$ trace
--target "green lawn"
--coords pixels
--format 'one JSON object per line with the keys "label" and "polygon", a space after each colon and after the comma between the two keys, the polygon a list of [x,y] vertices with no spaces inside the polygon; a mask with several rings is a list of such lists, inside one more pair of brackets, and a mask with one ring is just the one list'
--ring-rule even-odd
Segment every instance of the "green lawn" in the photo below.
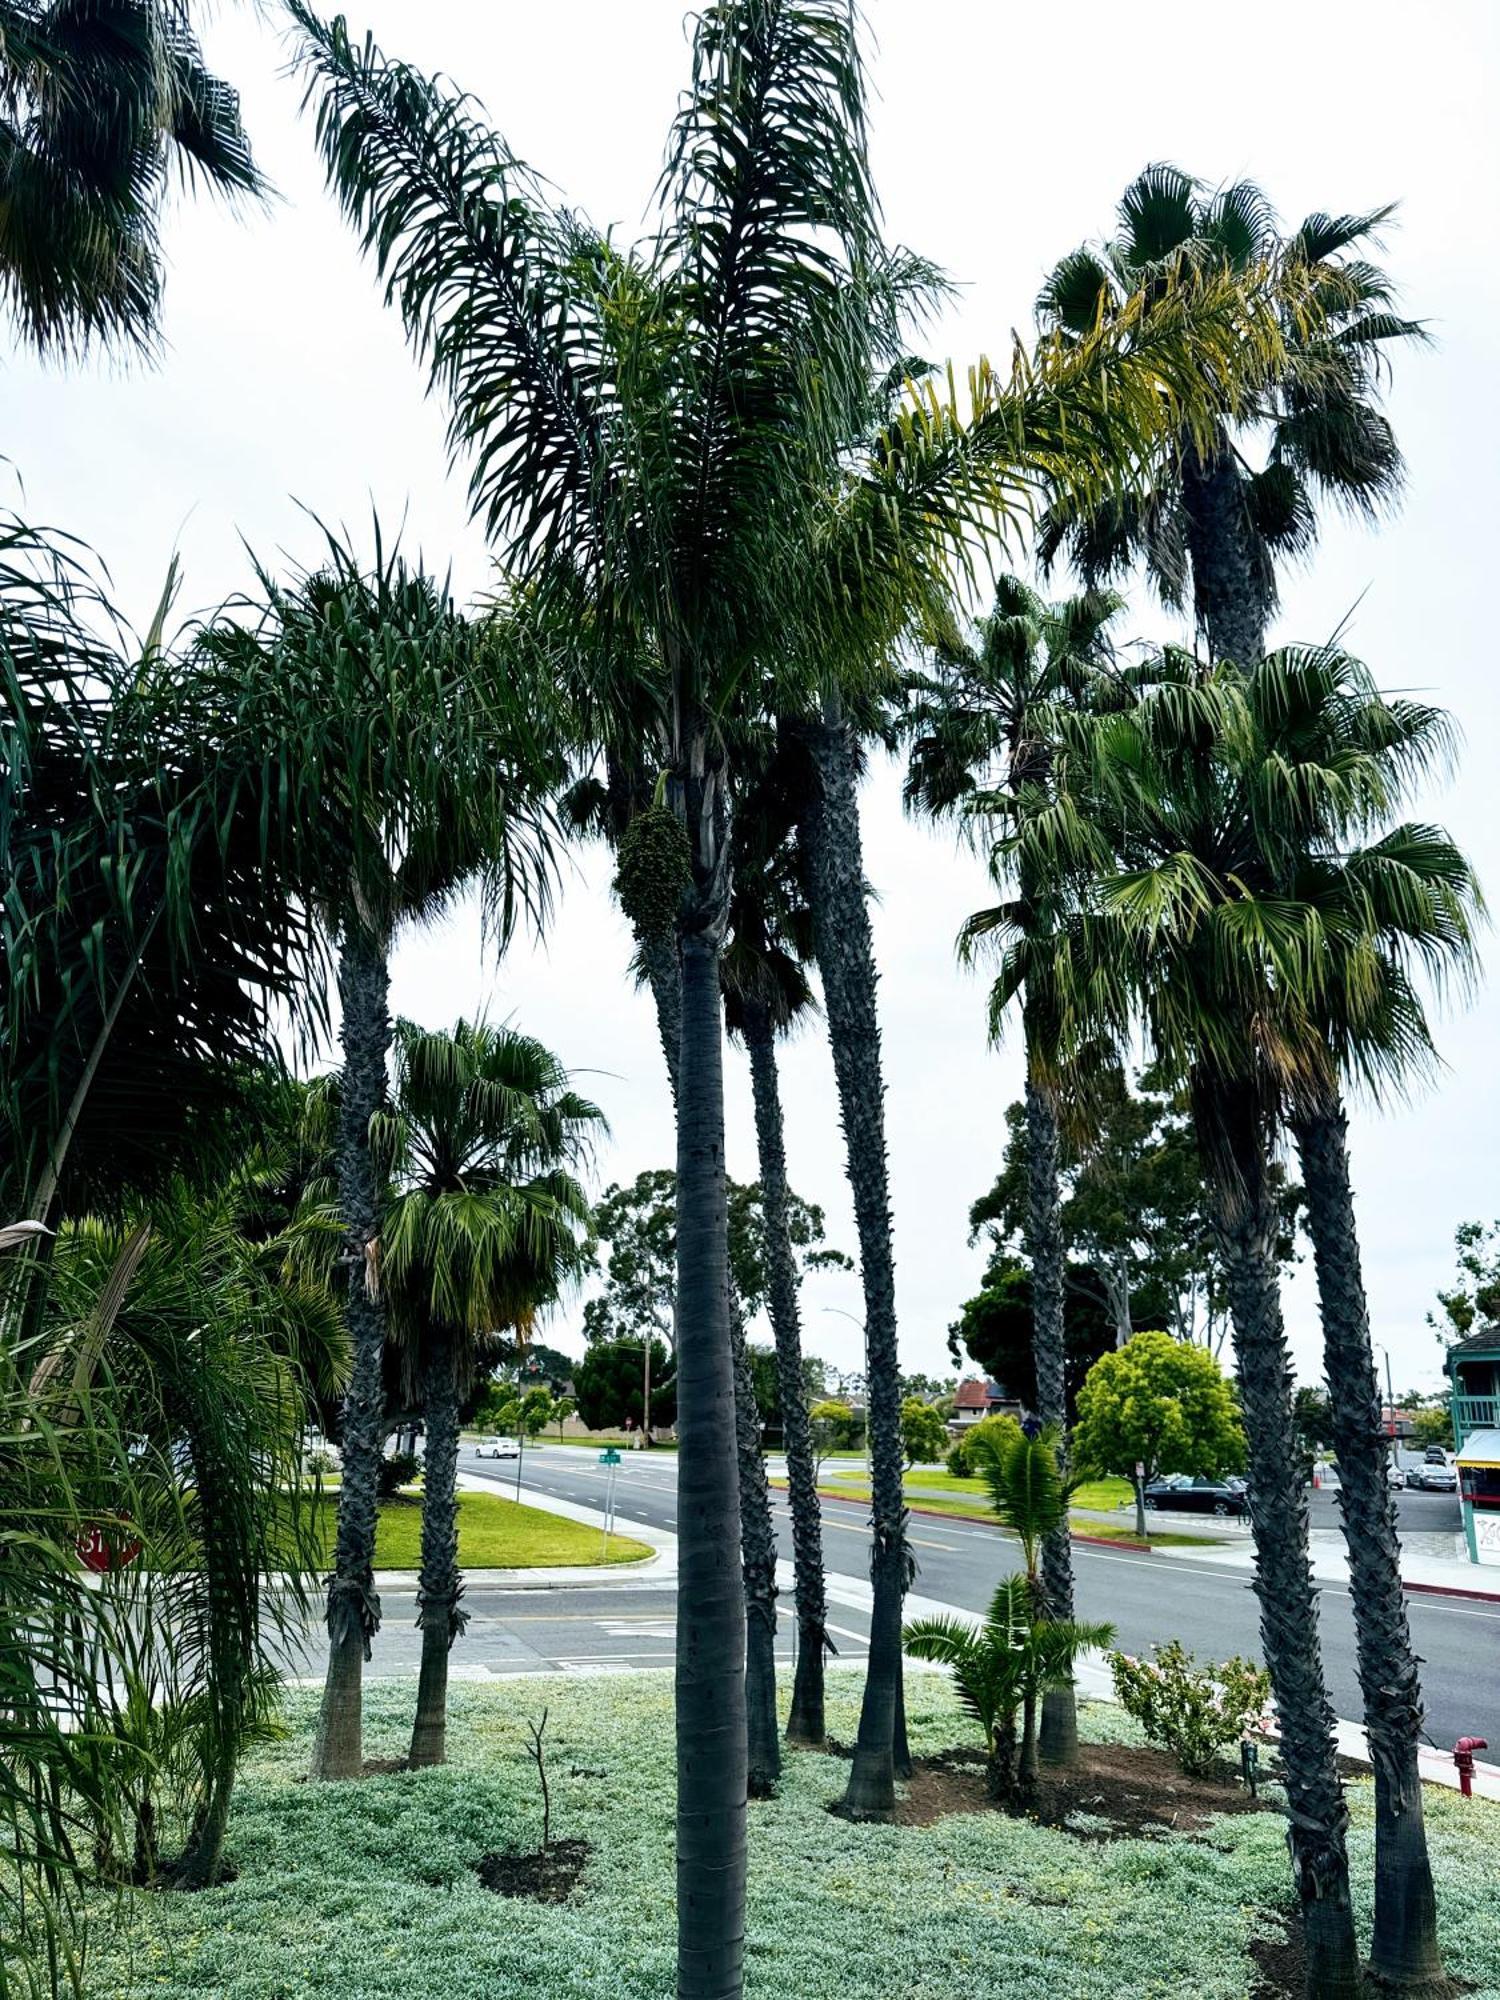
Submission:
{"label": "green lawn", "polygon": [[[662,2000],[674,1990],[672,1676],[655,1674],[452,1686],[449,1767],[323,1787],[304,1782],[318,1691],[296,1689],[288,1699],[289,1737],[256,1750],[236,1790],[226,1852],[238,1879],[202,1895],[140,1894],[126,1905],[101,1897],[92,1915],[88,2000],[441,2000]],[[791,1757],[777,1799],[750,1807],[747,1993],[762,2000],[1246,2000],[1255,1989],[1250,1941],[1278,1935],[1292,1893],[1282,1820],[1275,1812],[1222,1817],[1194,1834],[1098,1840],[989,1812],[950,1815],[924,1827],[854,1827],[827,1812],[848,1778],[844,1759],[802,1752]],[[1474,1984],[1472,2000],[1500,2000],[1500,1900],[1493,1891],[1500,1808],[1429,1787],[1426,1810],[1451,1971]],[[473,1868],[487,1851],[532,1851],[540,1838],[540,1801],[525,1728],[547,1708],[553,1837],[591,1842],[585,1874],[565,1905],[503,1899],[481,1888]],[[919,1757],[977,1740],[941,1676],[912,1672],[906,1687],[911,1744]],[[373,1759],[405,1752],[416,1690],[411,1679],[365,1683],[365,1743]],[[1359,1923],[1367,1937],[1373,1861],[1371,1783],[1352,1783],[1350,1849]],[[855,1735],[860,1673],[836,1668],[829,1675],[829,1731],[846,1743]],[[1084,1737],[1138,1741],[1126,1717],[1104,1705],[1083,1710]]]}
{"label": "green lawn", "polygon": [[[465,1568],[598,1565],[605,1561],[602,1533],[598,1529],[488,1493],[466,1492],[459,1494],[459,1562]],[[376,1567],[384,1569],[418,1569],[420,1562],[421,1503],[417,1494],[403,1494],[381,1505],[376,1548]],[[610,1564],[642,1560],[651,1553],[646,1544],[612,1533],[606,1558]],[[332,1557],[337,1502],[327,1497],[322,1502],[324,1542],[329,1561]]]}
{"label": "green lawn", "polygon": [[[983,1507],[987,1490],[978,1478],[961,1478],[937,1467],[919,1466],[906,1472],[904,1482],[908,1497],[916,1500],[927,1494],[971,1496]],[[1087,1480],[1078,1487],[1072,1499],[1075,1509],[1109,1511],[1132,1501],[1133,1495],[1128,1480],[1112,1477]],[[863,1463],[861,1459],[847,1470],[825,1461],[820,1478],[824,1486],[857,1489],[852,1497],[868,1497],[868,1485]]]}

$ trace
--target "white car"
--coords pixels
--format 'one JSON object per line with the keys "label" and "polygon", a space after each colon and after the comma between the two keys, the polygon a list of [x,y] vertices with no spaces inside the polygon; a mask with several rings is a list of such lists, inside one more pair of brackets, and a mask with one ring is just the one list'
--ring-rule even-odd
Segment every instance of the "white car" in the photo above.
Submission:
{"label": "white car", "polygon": [[502,1459],[520,1458],[521,1448],[516,1439],[506,1436],[482,1438],[475,1447],[475,1456]]}

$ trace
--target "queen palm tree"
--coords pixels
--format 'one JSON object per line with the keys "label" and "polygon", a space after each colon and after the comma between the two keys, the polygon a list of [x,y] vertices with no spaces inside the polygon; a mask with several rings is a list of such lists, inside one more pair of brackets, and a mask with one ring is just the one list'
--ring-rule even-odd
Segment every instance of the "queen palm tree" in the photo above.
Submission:
{"label": "queen palm tree", "polygon": [[460,1404],[473,1374],[477,1342],[508,1330],[524,1338],[535,1319],[581,1271],[589,1208],[572,1169],[604,1126],[600,1111],[572,1090],[566,1071],[539,1042],[507,1029],[460,1021],[450,1033],[431,1033],[402,1020],[394,1032],[395,1070],[390,1114],[378,1126],[378,1149],[388,1164],[393,1189],[381,1212],[382,1278],[392,1330],[419,1381],[426,1437],[418,1614],[423,1651],[409,1763],[415,1768],[444,1762],[448,1653],[466,1623],[458,1558],[456,1478]]}
{"label": "queen palm tree", "polygon": [[[1158,596],[1175,609],[1191,587],[1195,618],[1214,658],[1233,658],[1249,670],[1264,656],[1267,620],[1277,604],[1277,565],[1308,555],[1316,540],[1318,505],[1329,501],[1371,519],[1400,494],[1402,455],[1377,398],[1389,346],[1423,339],[1421,325],[1398,315],[1392,282],[1368,257],[1393,207],[1356,215],[1311,215],[1291,235],[1282,235],[1265,194],[1246,181],[1211,192],[1176,167],[1150,165],[1127,189],[1118,208],[1118,234],[1104,246],[1076,249],[1056,266],[1037,301],[1040,319],[1066,337],[1083,337],[1127,301],[1149,294],[1184,255],[1203,266],[1246,270],[1269,262],[1301,271],[1316,314],[1288,313],[1282,363],[1261,395],[1222,417],[1208,442],[1175,439],[1147,488],[1096,507],[1055,499],[1044,521],[1039,551],[1045,563],[1063,549],[1086,582],[1103,583],[1141,561]],[[1258,467],[1249,456],[1257,432],[1268,442]]]}
{"label": "queen palm tree", "polygon": [[230,197],[262,194],[265,186],[251,156],[235,91],[206,69],[185,0],[111,0],[107,6],[78,7],[65,0],[4,0],[0,22],[0,290],[20,338],[43,353],[78,352],[93,344],[152,346],[158,334],[162,271],[159,220],[172,171]]}
{"label": "queen palm tree", "polygon": [[[859,678],[972,534],[1020,511],[1047,467],[1086,486],[1130,481],[1164,429],[1204,418],[1204,349],[1258,378],[1279,338],[1266,302],[1215,276],[1118,320],[1076,349],[1045,342],[1004,376],[977,369],[970,408],[946,389],[912,397],[869,462],[850,460],[864,427],[874,348],[896,353],[900,312],[930,288],[930,273],[882,246],[865,142],[863,70],[855,23],[843,0],[734,0],[695,19],[692,80],[673,127],[651,236],[632,252],[555,206],[468,100],[293,3],[326,171],[450,411],[450,446],[470,467],[470,503],[561,649],[570,647],[590,692],[597,747],[621,739],[615,725],[653,704],[660,805],[636,816],[620,857],[648,935],[675,937],[681,964],[678,1208],[680,1570],[677,1674],[679,1994],[720,1996],[741,1990],[746,1762],[730,1745],[744,1736],[743,1606],[725,1579],[720,1551],[738,1538],[723,1174],[720,952],[728,903],[729,742],[774,668],[778,710],[802,709],[813,686]],[[881,1593],[882,1644],[899,1665],[899,1604]]]}
{"label": "queen palm tree", "polygon": [[505,936],[523,904],[539,913],[547,895],[546,819],[533,802],[550,781],[533,743],[526,690],[512,679],[493,626],[461,617],[443,585],[384,542],[376,523],[374,564],[366,569],[346,543],[328,533],[323,567],[284,586],[260,568],[255,624],[238,615],[218,619],[199,636],[197,652],[239,695],[238,732],[260,747],[265,766],[308,799],[306,815],[287,839],[305,896],[337,950],[342,1060],[336,1149],[351,1367],[342,1420],[342,1469],[334,1566],[328,1588],[329,1663],[312,1767],[319,1778],[350,1778],[362,1772],[361,1672],[381,1616],[373,1579],[379,1465],[385,1440],[383,1376],[387,1316],[379,1280],[381,1180],[370,1131],[387,1103],[389,957],[400,926],[434,917],[468,881],[482,882],[487,913]]}
{"label": "queen palm tree", "polygon": [[[1468,876],[1445,842],[1416,827],[1367,838],[1399,792],[1394,777],[1423,763],[1440,732],[1429,710],[1372,703],[1364,675],[1336,653],[1285,651],[1249,676],[1170,655],[1133,711],[1105,718],[1058,717],[1057,800],[1043,830],[1021,820],[1017,840],[1093,873],[1057,951],[1073,1037],[1091,1023],[1121,1034],[1138,1004],[1158,1059],[1188,1080],[1199,1143],[1213,1188],[1247,1424],[1263,1639],[1277,1697],[1294,1819],[1291,1838],[1315,1993],[1358,1991],[1359,1972],[1348,1905],[1345,1815],[1333,1759],[1332,1720],[1317,1650],[1303,1489],[1295,1474],[1290,1372],[1278,1296],[1270,1157],[1281,1121],[1328,1111],[1334,1051],[1375,1075],[1422,1048],[1426,1035],[1406,967],[1465,951]],[[1414,1749],[1409,1648],[1367,1572],[1362,1659],[1396,1676],[1377,1730],[1392,1768]],[[1407,1865],[1420,1847],[1420,1824],[1410,1817],[1392,1836]],[[1415,1921],[1423,1921],[1420,1865],[1405,1894]],[[1393,1539],[1367,1561],[1390,1561]]]}
{"label": "queen palm tree", "polygon": [[[904,793],[907,808],[938,818],[977,809],[987,797],[1013,807],[1020,798],[1045,789],[1048,745],[1038,716],[1055,703],[1117,701],[1108,678],[1112,659],[1108,627],[1123,605],[1113,592],[1092,590],[1062,604],[1048,605],[1017,578],[1003,578],[993,608],[970,644],[953,628],[935,635],[932,674],[914,679],[902,727],[912,746]],[[1062,1235],[1055,1027],[1040,978],[1033,978],[1022,992],[1028,1175],[1027,1244],[1032,1263],[1033,1339],[1039,1415],[1061,1441],[1066,1439],[1064,1299],[1065,1248]],[[1037,1615],[1067,1621],[1074,1616],[1071,1545],[1066,1508],[1045,1539],[1046,1600]],[[1050,1763],[1072,1763],[1077,1757],[1076,1701],[1070,1686],[1048,1695],[1042,1735],[1042,1753]],[[1041,968],[1053,917],[1044,877],[1022,883],[1014,920],[1027,926]],[[966,929],[963,948],[967,950],[983,924]],[[998,1032],[1002,1016],[992,1013],[992,1032]]]}

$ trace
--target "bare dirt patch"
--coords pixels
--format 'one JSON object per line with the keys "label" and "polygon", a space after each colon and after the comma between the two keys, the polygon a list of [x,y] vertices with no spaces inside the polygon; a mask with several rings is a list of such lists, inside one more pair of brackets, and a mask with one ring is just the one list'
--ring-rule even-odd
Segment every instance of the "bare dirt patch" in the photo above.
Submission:
{"label": "bare dirt patch", "polygon": [[582,1873],[592,1848],[587,1840],[554,1841],[545,1849],[526,1854],[487,1854],[475,1865],[481,1884],[495,1893],[514,1898],[525,1898],[547,1904],[566,1903]]}
{"label": "bare dirt patch", "polygon": [[[1155,1749],[1084,1742],[1077,1765],[1063,1771],[1044,1767],[1035,1796],[1018,1813],[1083,1838],[1103,1839],[1197,1832],[1215,1815],[1265,1809],[1265,1802],[1255,1799],[1232,1777],[1187,1777],[1168,1754]],[[996,1810],[988,1794],[984,1758],[964,1748],[919,1760],[897,1809],[897,1823],[925,1827],[952,1813]]]}

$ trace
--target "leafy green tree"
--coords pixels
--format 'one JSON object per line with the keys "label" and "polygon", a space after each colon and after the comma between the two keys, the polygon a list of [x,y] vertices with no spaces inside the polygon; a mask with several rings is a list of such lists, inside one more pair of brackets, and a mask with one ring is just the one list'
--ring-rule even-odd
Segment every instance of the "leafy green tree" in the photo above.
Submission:
{"label": "leafy green tree", "polygon": [[1145,1487],[1164,1474],[1216,1477],[1242,1468],[1245,1457],[1244,1431],[1232,1389],[1210,1353],[1149,1329],[1095,1362],[1081,1391],[1074,1443],[1080,1462],[1095,1470],[1129,1478],[1136,1493],[1137,1535],[1147,1537]]}
{"label": "leafy green tree", "polygon": [[1500,1321],[1500,1221],[1485,1225],[1475,1221],[1460,1224],[1455,1232],[1457,1274],[1454,1286],[1437,1294],[1437,1309],[1426,1314],[1427,1322],[1446,1346],[1483,1326]]}
{"label": "leafy green tree", "polygon": [[[996,1244],[985,1267],[980,1291],[964,1302],[958,1319],[949,1326],[949,1352],[959,1361],[962,1351],[1027,1409],[1037,1408],[1033,1333],[1032,1276],[1020,1254]],[[1078,1390],[1092,1362],[1115,1343],[1116,1329],[1102,1302],[1102,1290],[1086,1271],[1068,1264],[1064,1294],[1064,1395],[1066,1412],[1073,1417]]]}
{"label": "leafy green tree", "polygon": [[[416,1768],[445,1761],[448,1657],[466,1622],[458,1558],[456,1475],[460,1404],[474,1369],[477,1344],[499,1329],[527,1328],[583,1270],[588,1206],[573,1170],[603,1126],[600,1110],[573,1090],[565,1069],[539,1042],[510,1030],[461,1021],[450,1032],[428,1032],[405,1020],[396,1025],[392,1109],[377,1122],[377,1146],[391,1182],[380,1220],[382,1283],[394,1336],[419,1384],[426,1431],[418,1621],[422,1631],[422,1658],[409,1762]],[[514,1398],[518,1437],[537,1436],[552,1416],[551,1392],[536,1385]]]}
{"label": "leafy green tree", "polygon": [[76,354],[95,344],[153,349],[158,341],[163,258],[158,229],[174,167],[183,179],[233,199],[266,191],[242,127],[237,94],[205,68],[188,7],[179,0],[116,0],[108,9],[7,0],[0,10],[0,77],[3,81],[3,201],[0,206],[0,291],[18,335],[44,354]]}
{"label": "leafy green tree", "polygon": [[1445,1400],[1435,1406],[1413,1410],[1411,1439],[1415,1445],[1424,1449],[1436,1445],[1452,1451],[1455,1441],[1451,1406]]}
{"label": "leafy green tree", "polygon": [[902,1437],[908,1465],[937,1462],[943,1457],[948,1441],[947,1429],[940,1412],[916,1396],[908,1396],[903,1399],[901,1410]]}
{"label": "leafy green tree", "polygon": [[1293,1397],[1293,1421],[1300,1447],[1310,1475],[1310,1469],[1319,1452],[1330,1449],[1335,1441],[1331,1401],[1327,1389],[1305,1385],[1297,1387]]}
{"label": "leafy green tree", "polygon": [[[583,1423],[591,1430],[641,1426],[645,1392],[645,1356],[642,1342],[599,1340],[592,1343],[574,1371],[577,1411]],[[650,1352],[650,1427],[671,1427],[676,1417],[676,1380],[666,1343],[653,1340]]]}

